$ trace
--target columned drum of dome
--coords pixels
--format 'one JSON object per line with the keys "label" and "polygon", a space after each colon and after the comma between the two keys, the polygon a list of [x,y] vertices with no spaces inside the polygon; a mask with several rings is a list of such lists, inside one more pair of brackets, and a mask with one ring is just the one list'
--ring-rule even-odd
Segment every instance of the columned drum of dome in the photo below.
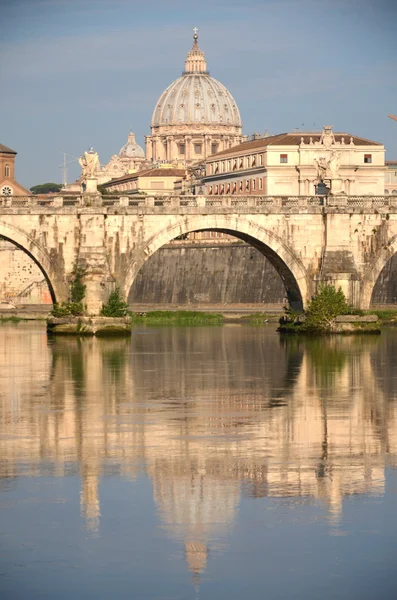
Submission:
{"label": "columned drum of dome", "polygon": [[184,161],[188,164],[205,159],[210,155],[238,144],[242,141],[242,128],[239,110],[234,99],[226,87],[209,75],[203,51],[199,48],[197,32],[194,34],[192,49],[188,53],[185,63],[185,69],[181,77],[172,83],[161,95],[154,109],[151,125],[151,135],[146,136],[146,158],[155,161]]}

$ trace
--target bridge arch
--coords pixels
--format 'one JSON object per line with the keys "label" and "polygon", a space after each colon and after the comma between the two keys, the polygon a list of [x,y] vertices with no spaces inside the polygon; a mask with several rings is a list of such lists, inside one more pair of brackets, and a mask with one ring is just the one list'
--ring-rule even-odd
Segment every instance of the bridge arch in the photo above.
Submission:
{"label": "bridge arch", "polygon": [[60,274],[62,271],[59,266],[40,245],[37,241],[33,239],[22,230],[5,222],[0,221],[0,238],[10,242],[19,248],[32,259],[41,271],[47,283],[53,303],[58,302],[64,299],[64,285],[60,278]]}
{"label": "bridge arch", "polygon": [[368,309],[370,306],[373,292],[379,276],[386,264],[394,255],[397,251],[397,234],[388,241],[388,245],[381,249],[364,271],[363,280],[362,279],[360,298],[360,308],[364,309]]}
{"label": "bridge arch", "polygon": [[311,286],[307,272],[301,261],[292,249],[287,246],[283,240],[272,232],[261,227],[252,220],[240,216],[233,218],[227,215],[194,215],[184,217],[160,230],[147,241],[136,253],[126,270],[123,280],[122,290],[126,298],[137,274],[147,260],[161,247],[177,237],[195,231],[211,231],[215,230],[232,235],[248,243],[257,249],[269,260],[279,273],[285,286],[290,305],[297,309],[303,309],[311,295]]}

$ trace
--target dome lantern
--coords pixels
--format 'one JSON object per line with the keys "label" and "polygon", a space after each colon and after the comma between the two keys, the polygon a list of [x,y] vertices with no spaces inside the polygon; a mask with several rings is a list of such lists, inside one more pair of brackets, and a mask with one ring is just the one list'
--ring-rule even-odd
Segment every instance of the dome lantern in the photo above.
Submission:
{"label": "dome lantern", "polygon": [[204,53],[199,47],[198,43],[198,39],[197,28],[194,28],[193,44],[192,49],[188,52],[187,57],[185,63],[185,70],[182,75],[189,74],[201,73],[209,75],[205,58]]}

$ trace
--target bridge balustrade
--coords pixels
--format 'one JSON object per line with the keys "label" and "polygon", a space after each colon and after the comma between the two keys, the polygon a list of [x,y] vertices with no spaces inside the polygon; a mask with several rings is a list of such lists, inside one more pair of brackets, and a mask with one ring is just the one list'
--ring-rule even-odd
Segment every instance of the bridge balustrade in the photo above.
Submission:
{"label": "bridge balustrade", "polygon": [[146,209],[163,212],[167,210],[174,212],[179,209],[200,208],[209,208],[215,212],[219,210],[232,212],[237,211],[252,212],[288,212],[308,208],[318,209],[326,208],[342,210],[361,209],[372,211],[379,209],[397,209],[397,195],[373,196],[233,196],[146,196],[98,195],[88,204],[84,196],[31,196],[0,196],[0,209],[24,209],[43,208],[56,210],[65,207],[82,208],[86,206],[91,206],[107,208],[120,207]]}

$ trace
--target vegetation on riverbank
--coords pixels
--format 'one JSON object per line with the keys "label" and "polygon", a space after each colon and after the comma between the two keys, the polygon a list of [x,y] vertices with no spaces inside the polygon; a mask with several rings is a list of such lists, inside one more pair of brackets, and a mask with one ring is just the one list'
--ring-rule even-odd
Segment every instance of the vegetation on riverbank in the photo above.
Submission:
{"label": "vegetation on riverbank", "polygon": [[224,319],[223,315],[216,313],[210,313],[190,311],[150,311],[152,312],[140,313],[131,313],[132,324],[142,324],[155,326],[164,325],[190,326],[207,325],[221,325],[224,323]]}
{"label": "vegetation on riverbank", "polygon": [[116,287],[114,291],[110,295],[107,303],[103,305],[101,312],[101,316],[117,318],[125,317],[130,314],[129,305],[122,299],[119,287]]}
{"label": "vegetation on riverbank", "polygon": [[299,314],[288,308],[280,319],[279,332],[284,333],[315,335],[331,334],[338,333],[345,334],[368,333],[380,333],[380,329],[378,323],[370,319],[370,315],[365,316],[359,311],[348,305],[341,287],[337,290],[333,285],[321,284],[316,295],[311,300],[306,310],[303,314]]}
{"label": "vegetation on riverbank", "polygon": [[54,304],[51,314],[53,316],[59,318],[70,316],[80,316],[84,315],[86,306],[85,308],[83,301],[85,296],[86,286],[83,282],[83,280],[85,273],[85,269],[75,264],[70,285],[70,290],[69,301],[58,304]]}
{"label": "vegetation on riverbank", "polygon": [[381,323],[382,324],[397,324],[397,309],[371,309],[367,311],[363,311],[363,315],[376,315]]}
{"label": "vegetation on riverbank", "polygon": [[24,319],[14,315],[6,315],[4,316],[0,316],[0,323],[5,323],[9,322],[18,323]]}

